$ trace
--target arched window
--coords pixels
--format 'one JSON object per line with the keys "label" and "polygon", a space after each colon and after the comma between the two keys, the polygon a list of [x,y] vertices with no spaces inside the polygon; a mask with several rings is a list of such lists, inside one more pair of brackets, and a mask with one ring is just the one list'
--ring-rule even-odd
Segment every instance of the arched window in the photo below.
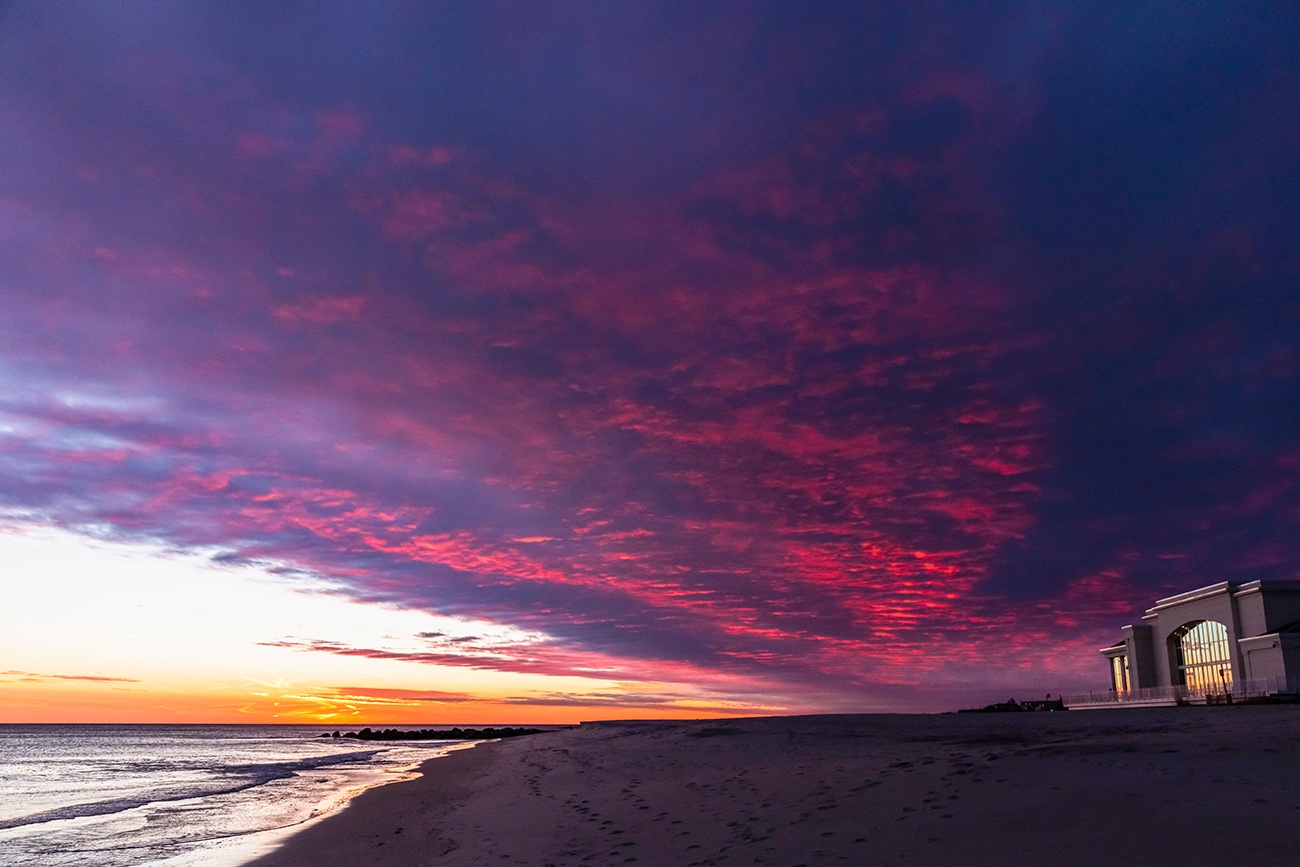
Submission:
{"label": "arched window", "polygon": [[1232,679],[1229,644],[1226,626],[1220,622],[1202,620],[1186,624],[1176,630],[1170,637],[1171,649],[1174,653],[1179,683],[1186,686],[1190,692],[1200,694],[1220,692],[1231,686]]}

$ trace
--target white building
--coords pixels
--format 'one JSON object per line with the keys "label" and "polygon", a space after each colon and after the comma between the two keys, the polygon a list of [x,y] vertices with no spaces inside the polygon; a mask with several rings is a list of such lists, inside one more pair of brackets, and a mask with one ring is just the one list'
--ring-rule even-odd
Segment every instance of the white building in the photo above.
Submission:
{"label": "white building", "polygon": [[1123,705],[1138,706],[1217,703],[1300,694],[1300,581],[1256,581],[1240,584],[1223,582],[1156,601],[1137,624],[1125,626],[1121,641],[1100,651],[1109,663],[1111,687],[1108,692],[1066,697],[1066,706],[1075,708]]}

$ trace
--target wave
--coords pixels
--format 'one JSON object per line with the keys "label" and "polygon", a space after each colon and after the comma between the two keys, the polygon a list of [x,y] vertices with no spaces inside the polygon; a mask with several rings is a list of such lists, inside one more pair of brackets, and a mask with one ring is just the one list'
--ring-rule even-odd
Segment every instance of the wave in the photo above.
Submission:
{"label": "wave", "polygon": [[0,831],[68,819],[109,815],[152,804],[223,795],[244,791],[280,779],[291,777],[300,772],[337,765],[366,762],[386,750],[368,750],[313,757],[287,762],[222,766],[211,770],[220,777],[212,780],[169,789],[156,789],[129,796],[70,805],[23,816],[0,820]]}

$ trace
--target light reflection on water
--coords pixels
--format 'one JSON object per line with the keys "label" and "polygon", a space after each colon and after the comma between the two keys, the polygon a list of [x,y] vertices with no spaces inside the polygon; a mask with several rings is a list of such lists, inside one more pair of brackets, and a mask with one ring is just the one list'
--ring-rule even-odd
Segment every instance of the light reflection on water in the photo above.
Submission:
{"label": "light reflection on water", "polygon": [[210,867],[241,863],[255,850],[283,837],[284,831],[332,810],[364,788],[406,777],[424,759],[444,753],[454,745],[446,743],[408,742],[378,744],[317,737],[330,729],[320,726],[214,726],[0,725],[0,847],[6,867],[94,865],[101,867],[135,867],[146,864],[174,867]]}

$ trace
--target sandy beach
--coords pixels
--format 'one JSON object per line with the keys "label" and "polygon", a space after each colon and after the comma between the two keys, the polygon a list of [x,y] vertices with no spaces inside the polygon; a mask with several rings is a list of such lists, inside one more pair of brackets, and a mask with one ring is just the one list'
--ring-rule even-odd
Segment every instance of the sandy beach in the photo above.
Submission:
{"label": "sandy beach", "polygon": [[1295,830],[1300,809],[1300,706],[1243,707],[982,715],[797,717],[681,722],[612,722],[477,746],[424,764],[422,778],[367,791],[340,812],[290,838],[284,846],[252,863],[258,867],[546,865],[805,865],[832,864],[1005,865],[1035,862],[1085,866],[1131,860],[1146,865],[1289,865],[1297,862]]}

